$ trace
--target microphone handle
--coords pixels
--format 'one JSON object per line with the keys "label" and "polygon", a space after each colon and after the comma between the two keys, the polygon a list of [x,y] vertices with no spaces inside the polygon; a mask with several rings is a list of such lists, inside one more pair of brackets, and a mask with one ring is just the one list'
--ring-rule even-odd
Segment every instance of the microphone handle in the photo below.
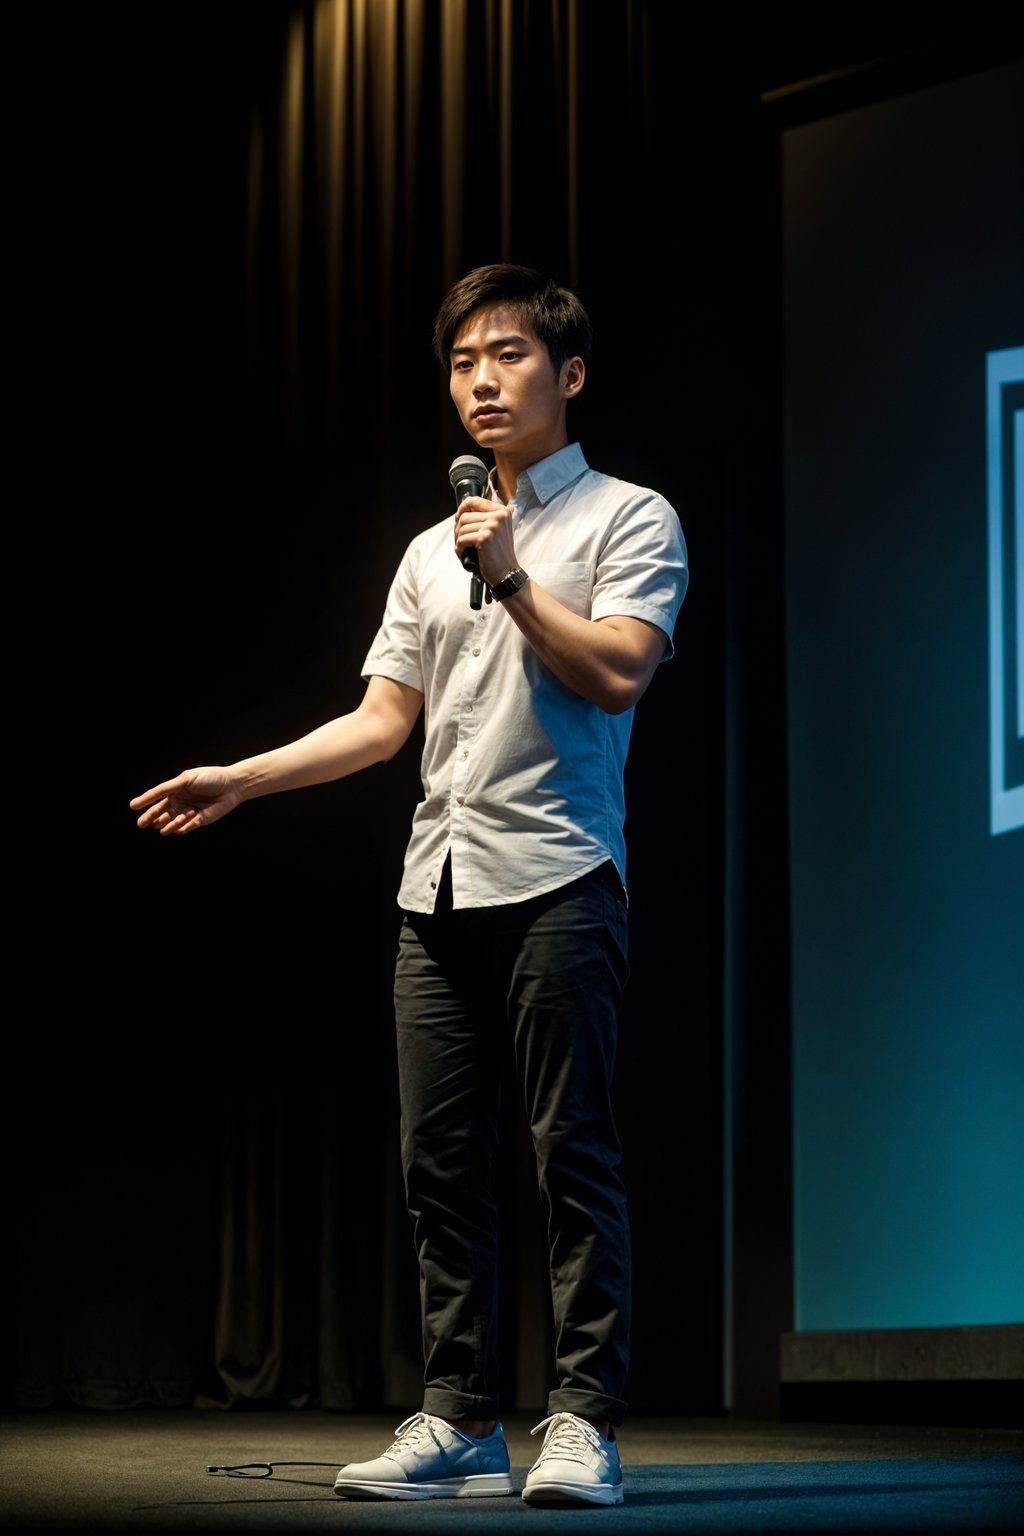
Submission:
{"label": "microphone handle", "polygon": [[469,548],[462,557],[462,563],[465,570],[471,574],[470,593],[470,605],[472,609],[479,610],[482,605],[484,588],[484,584],[479,571],[479,562],[478,553],[475,548]]}
{"label": "microphone handle", "polygon": [[[484,592],[484,583],[479,571],[479,558],[476,548],[469,548],[462,558],[463,567],[471,573],[470,596],[470,607],[474,610],[478,610],[482,607]],[[470,495],[482,495],[483,487],[471,481],[461,481],[456,489],[458,505]]]}

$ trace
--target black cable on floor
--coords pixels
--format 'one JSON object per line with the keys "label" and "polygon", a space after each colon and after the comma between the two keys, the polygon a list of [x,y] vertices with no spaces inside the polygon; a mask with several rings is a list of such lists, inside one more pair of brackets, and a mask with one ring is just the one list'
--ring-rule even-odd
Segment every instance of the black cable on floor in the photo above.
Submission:
{"label": "black cable on floor", "polygon": [[247,1478],[266,1478],[272,1476],[274,1467],[296,1466],[315,1467],[331,1467],[337,1469],[339,1462],[321,1463],[310,1461],[283,1461],[277,1463],[257,1462],[229,1465],[207,1465],[207,1473],[221,1473],[231,1476]]}

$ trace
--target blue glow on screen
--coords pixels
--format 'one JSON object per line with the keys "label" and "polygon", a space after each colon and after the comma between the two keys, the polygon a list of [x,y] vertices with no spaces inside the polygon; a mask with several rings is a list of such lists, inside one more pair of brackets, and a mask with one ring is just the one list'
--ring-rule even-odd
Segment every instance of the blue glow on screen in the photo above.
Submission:
{"label": "blue glow on screen", "polygon": [[785,315],[785,592],[791,911],[794,1325],[800,1331],[1024,1323],[1024,353],[1024,202],[1005,193],[1024,152],[1024,66],[1016,63],[787,130],[783,147]]}

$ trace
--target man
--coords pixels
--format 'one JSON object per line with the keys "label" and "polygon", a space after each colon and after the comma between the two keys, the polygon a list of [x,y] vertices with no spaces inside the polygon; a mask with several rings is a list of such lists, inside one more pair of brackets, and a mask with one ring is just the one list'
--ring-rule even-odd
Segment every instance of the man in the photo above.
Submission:
{"label": "man", "polygon": [[[615,1430],[625,1417],[630,1315],[630,1233],[611,1098],[617,1020],[627,969],[623,775],[634,707],[672,647],[672,633],[688,580],[684,540],[675,512],[658,494],[593,472],[567,433],[567,408],[583,388],[593,332],[579,298],[533,269],[498,263],[471,271],[451,289],[436,318],[434,340],[461,421],[476,444],[494,458],[485,494],[464,499],[454,515],[413,538],[394,578],[380,628],[363,666],[366,692],[358,708],[288,745],[225,767],[190,770],[132,800],[141,826],[176,835],[208,825],[247,798],[335,779],[389,758],[405,743],[424,707],[423,797],[414,814],[398,899],[403,913],[395,986],[404,1179],[419,1259],[425,1368],[423,1402],[379,1459],[341,1468],[335,1488],[341,1496],[412,1499],[511,1493],[509,1458],[498,1416],[496,1147],[499,1079],[509,1031],[532,1136],[549,1237],[556,1360],[542,1447],[521,1495],[527,1503],[619,1504],[624,1496]],[[466,560],[475,561],[488,601],[470,606]]]}

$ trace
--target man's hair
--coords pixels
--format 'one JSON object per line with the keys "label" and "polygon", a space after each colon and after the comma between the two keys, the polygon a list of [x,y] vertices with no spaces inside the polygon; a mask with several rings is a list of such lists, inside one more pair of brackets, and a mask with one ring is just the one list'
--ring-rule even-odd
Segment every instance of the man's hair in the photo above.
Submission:
{"label": "man's hair", "polygon": [[470,315],[483,306],[504,305],[546,346],[556,379],[567,358],[578,356],[589,363],[593,331],[589,316],[581,301],[574,293],[535,269],[515,264],[501,263],[481,266],[469,272],[450,289],[436,317],[433,338],[435,352],[442,367],[449,369],[451,351],[458,333]]}

